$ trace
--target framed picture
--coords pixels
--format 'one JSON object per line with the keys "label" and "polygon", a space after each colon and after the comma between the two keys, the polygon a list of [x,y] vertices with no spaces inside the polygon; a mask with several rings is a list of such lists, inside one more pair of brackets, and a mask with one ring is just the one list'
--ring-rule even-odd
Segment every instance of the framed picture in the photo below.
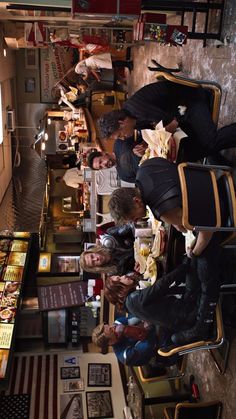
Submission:
{"label": "framed picture", "polygon": [[35,48],[35,49],[26,48],[25,51],[25,68],[28,69],[37,69],[39,65],[38,53],[38,49]]}
{"label": "framed picture", "polygon": [[84,389],[84,381],[82,377],[81,379],[73,380],[65,380],[63,383],[63,391],[66,392],[74,392],[83,391]]}
{"label": "framed picture", "polygon": [[113,418],[113,411],[110,391],[93,391],[91,392],[86,392],[86,397],[87,411],[88,419],[103,418]]}
{"label": "framed picture", "polygon": [[99,387],[97,386],[105,387],[109,387],[112,385],[111,380],[111,364],[107,363],[89,363],[88,366],[88,386],[94,386]]}
{"label": "framed picture", "polygon": [[80,367],[78,366],[74,367],[61,367],[61,379],[69,379],[80,378]]}
{"label": "framed picture", "polygon": [[35,78],[31,77],[25,79],[25,92],[28,93],[34,93],[36,88],[36,82]]}
{"label": "framed picture", "polygon": [[80,271],[80,267],[79,262],[80,256],[78,255],[55,254],[53,255],[52,256],[52,263],[51,272],[60,273],[79,273]]}
{"label": "framed picture", "polygon": [[67,312],[64,308],[59,310],[53,310],[45,312],[43,317],[44,321],[44,327],[45,343],[49,345],[51,344],[55,344],[64,345],[67,343],[68,332],[67,327]]}
{"label": "framed picture", "polygon": [[60,395],[60,418],[63,419],[83,419],[84,417],[83,413],[82,394],[77,393],[75,394],[64,394]]}

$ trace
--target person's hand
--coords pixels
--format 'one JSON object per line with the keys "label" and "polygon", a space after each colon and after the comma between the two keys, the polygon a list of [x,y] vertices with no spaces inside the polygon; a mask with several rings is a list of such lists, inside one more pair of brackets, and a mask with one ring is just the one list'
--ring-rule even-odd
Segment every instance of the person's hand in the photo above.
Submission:
{"label": "person's hand", "polygon": [[173,227],[178,231],[184,233],[188,232],[187,231],[184,227],[183,225],[174,225],[173,223]]}
{"label": "person's hand", "polygon": [[143,142],[142,143],[135,146],[132,151],[133,151],[133,153],[139,157],[142,157],[144,154],[148,146],[147,143]]}
{"label": "person's hand", "polygon": [[134,269],[134,271],[138,272],[139,274],[140,272],[140,264],[137,262],[135,262]]}
{"label": "person's hand", "polygon": [[167,132],[174,134],[175,132],[178,127],[178,121],[175,119],[173,119],[169,124],[164,127]]}

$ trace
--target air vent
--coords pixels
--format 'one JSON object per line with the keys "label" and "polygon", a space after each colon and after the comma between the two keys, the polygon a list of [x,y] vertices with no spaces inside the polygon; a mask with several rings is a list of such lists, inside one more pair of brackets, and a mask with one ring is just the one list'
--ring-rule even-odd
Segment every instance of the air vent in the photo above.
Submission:
{"label": "air vent", "polygon": [[7,129],[8,131],[13,132],[15,129],[15,112],[14,110],[11,110],[7,111],[7,122],[6,120]]}

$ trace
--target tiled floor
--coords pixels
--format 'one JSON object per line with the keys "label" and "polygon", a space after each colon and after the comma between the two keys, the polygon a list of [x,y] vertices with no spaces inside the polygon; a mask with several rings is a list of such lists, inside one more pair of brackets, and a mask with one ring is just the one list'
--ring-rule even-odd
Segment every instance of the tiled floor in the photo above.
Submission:
{"label": "tiled floor", "polygon": [[[217,47],[213,41],[208,41],[207,47],[203,48],[202,41],[192,40],[188,40],[187,44],[183,47],[170,47],[146,42],[145,45],[137,45],[132,48],[132,55],[134,63],[134,70],[131,74],[129,81],[129,94],[131,94],[144,85],[149,83],[155,81],[155,73],[148,71],[147,66],[151,64],[151,59],[154,58],[163,65],[169,67],[176,67],[176,65],[181,65],[183,74],[193,78],[215,80],[222,86],[223,92],[219,123],[220,126],[236,121],[236,97],[234,94],[236,86],[236,0],[228,0],[224,21],[223,38],[227,37],[229,44]],[[189,356],[187,375],[192,374],[196,377],[196,381],[200,389],[201,400],[209,400],[220,399],[224,402],[223,419],[232,419],[235,417],[236,395],[235,377],[236,355],[236,341],[232,338],[230,346],[229,360],[226,372],[223,376],[216,370],[213,360],[207,351],[195,352]],[[232,149],[224,154],[235,157],[235,150]],[[235,335],[235,329],[231,329],[232,335]]]}

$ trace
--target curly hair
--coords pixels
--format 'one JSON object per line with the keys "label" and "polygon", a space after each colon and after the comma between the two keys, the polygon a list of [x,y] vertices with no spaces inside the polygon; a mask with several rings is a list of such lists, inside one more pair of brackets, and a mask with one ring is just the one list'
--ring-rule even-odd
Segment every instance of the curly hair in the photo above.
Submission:
{"label": "curly hair", "polygon": [[85,251],[80,255],[80,261],[79,261],[81,269],[87,272],[100,273],[108,273],[112,274],[117,272],[117,267],[111,263],[107,263],[106,265],[100,266],[91,267],[87,266],[85,258],[86,255],[90,253],[103,253],[107,254],[108,252],[110,255],[110,250],[107,248],[103,246],[99,245],[92,247]]}
{"label": "curly hair", "polygon": [[97,124],[102,138],[106,138],[110,136],[121,127],[119,121],[125,119],[127,115],[126,115],[125,111],[121,110],[115,110],[104,114],[97,120]]}
{"label": "curly hair", "polygon": [[102,353],[107,353],[109,344],[109,338],[105,335],[104,331],[104,327],[105,323],[101,323],[93,330],[92,335],[92,342],[101,348],[102,348]]}
{"label": "curly hair", "polygon": [[128,294],[136,289],[137,282],[135,281],[129,285],[116,281],[113,281],[113,277],[109,276],[105,279],[104,295],[106,298],[111,304],[115,305],[118,311],[122,311],[124,304],[126,298]]}
{"label": "curly hair", "polygon": [[102,152],[95,150],[97,151],[93,151],[88,154],[87,159],[88,166],[93,170],[97,170],[93,168],[93,162],[94,158],[99,157],[103,156],[102,155]]}
{"label": "curly hair", "polygon": [[139,192],[137,188],[122,187],[113,191],[111,195],[110,199],[108,203],[109,210],[112,217],[115,221],[115,223],[120,224],[125,224],[127,221],[127,217],[129,216],[133,209],[134,205],[134,198],[138,196],[139,196]]}

